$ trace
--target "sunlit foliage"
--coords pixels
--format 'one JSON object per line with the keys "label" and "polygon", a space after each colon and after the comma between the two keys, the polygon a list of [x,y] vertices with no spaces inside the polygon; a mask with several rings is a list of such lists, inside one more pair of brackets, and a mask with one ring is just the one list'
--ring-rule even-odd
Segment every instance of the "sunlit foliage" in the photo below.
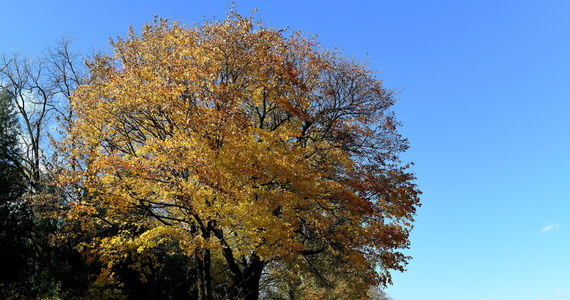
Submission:
{"label": "sunlit foliage", "polygon": [[127,263],[143,279],[157,263],[157,250],[172,255],[182,255],[195,263],[199,278],[197,288],[201,298],[210,299],[216,296],[251,299],[258,297],[260,289],[288,288],[317,299],[334,289],[365,295],[368,286],[390,283],[390,270],[402,270],[408,258],[399,251],[407,246],[419,193],[413,182],[414,177],[398,159],[398,154],[407,148],[407,142],[395,131],[398,124],[389,110],[395,99],[364,65],[333,52],[321,50],[315,40],[298,34],[266,27],[252,19],[231,12],[225,20],[189,27],[160,19],[143,27],[139,35],[132,29],[127,37],[113,42],[114,55],[97,57],[89,63],[91,77],[88,84],[79,87],[72,97],[73,122],[60,149],[66,156],[66,164],[58,178],[69,199],[66,220],[77,224],[90,241],[81,245],[82,252],[104,265],[98,282],[121,283],[114,266]]}

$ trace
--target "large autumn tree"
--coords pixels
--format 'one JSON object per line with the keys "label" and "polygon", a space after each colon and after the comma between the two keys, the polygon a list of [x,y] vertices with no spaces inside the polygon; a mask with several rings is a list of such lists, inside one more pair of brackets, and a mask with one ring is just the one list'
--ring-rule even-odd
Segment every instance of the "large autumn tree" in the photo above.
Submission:
{"label": "large autumn tree", "polygon": [[366,295],[367,287],[390,283],[390,270],[402,270],[408,259],[400,250],[409,246],[408,236],[418,202],[419,191],[413,182],[414,177],[397,156],[407,148],[407,142],[396,131],[397,122],[389,110],[395,99],[364,65],[333,52],[322,50],[313,38],[266,27],[250,18],[230,13],[226,19],[191,27],[163,20],[144,26],[139,35],[132,30],[127,37],[113,42],[114,55],[97,57],[89,63],[91,78],[72,95],[73,122],[60,149],[67,155],[65,168],[58,177],[68,200],[66,219],[77,226],[90,241],[79,246],[89,260],[96,259],[104,265],[99,282],[120,282],[122,278],[113,266],[128,264],[142,279],[157,265],[157,253],[184,255],[197,273],[196,291],[201,298],[257,299],[261,293],[287,289],[291,293],[317,296],[338,289],[357,297]]}

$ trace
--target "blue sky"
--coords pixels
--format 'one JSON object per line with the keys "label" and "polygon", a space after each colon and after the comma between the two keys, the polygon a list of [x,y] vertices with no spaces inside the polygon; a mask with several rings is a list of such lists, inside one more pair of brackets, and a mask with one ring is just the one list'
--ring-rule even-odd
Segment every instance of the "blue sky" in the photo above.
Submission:
{"label": "blue sky", "polygon": [[[396,300],[539,300],[570,299],[570,34],[570,0],[523,1],[407,1],[403,0],[357,1],[242,1],[238,1],[238,11],[247,14],[254,8],[266,23],[280,28],[287,26],[317,35],[324,46],[344,49],[346,55],[365,59],[389,89],[399,90],[399,102],[394,109],[404,125],[400,130],[411,141],[411,149],[403,156],[414,161],[419,184],[424,192],[412,238],[412,247],[407,253],[414,257],[405,273],[394,275],[394,284],[386,291]],[[139,28],[156,14],[191,24],[212,16],[223,17],[228,7],[228,1],[28,1],[22,0],[2,3],[0,51],[36,54],[63,34],[74,38],[76,47],[85,52],[106,47],[110,37],[124,36],[129,25]]]}

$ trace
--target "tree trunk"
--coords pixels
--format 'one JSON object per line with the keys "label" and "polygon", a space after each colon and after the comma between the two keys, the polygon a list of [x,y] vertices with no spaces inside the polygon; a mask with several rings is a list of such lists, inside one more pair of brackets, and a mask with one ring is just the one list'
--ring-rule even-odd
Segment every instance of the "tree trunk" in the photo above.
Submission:
{"label": "tree trunk", "polygon": [[258,300],[259,296],[259,283],[261,276],[265,264],[255,253],[251,255],[249,262],[241,274],[237,276],[234,276],[234,282],[232,287],[230,291],[230,299]]}
{"label": "tree trunk", "polygon": [[211,257],[210,250],[208,249],[204,249],[203,252],[203,267],[204,289],[204,300],[212,300],[213,298],[212,278],[211,275]]}
{"label": "tree trunk", "polygon": [[247,269],[244,273],[245,276],[243,289],[244,293],[244,300],[257,300],[259,296],[259,283],[264,266],[264,264],[256,254],[253,254],[251,258],[250,264],[249,264]]}
{"label": "tree trunk", "polygon": [[231,299],[249,300],[253,299],[257,300],[259,296],[259,283],[263,269],[266,265],[255,252],[251,256],[248,263],[244,258],[242,263],[238,263],[229,244],[225,241],[223,230],[219,229],[211,230],[218,239],[222,245],[222,254],[226,260],[229,269],[233,276],[233,282],[228,292],[228,298]]}
{"label": "tree trunk", "polygon": [[212,300],[213,298],[212,280],[211,275],[211,255],[209,249],[203,249],[201,257],[198,261],[199,278],[198,283],[198,296],[199,300]]}

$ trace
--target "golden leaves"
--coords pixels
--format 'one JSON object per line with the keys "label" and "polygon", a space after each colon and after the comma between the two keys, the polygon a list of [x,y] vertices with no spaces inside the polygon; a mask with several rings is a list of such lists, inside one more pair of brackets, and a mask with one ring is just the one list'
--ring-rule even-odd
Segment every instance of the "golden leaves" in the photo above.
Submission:
{"label": "golden leaves", "polygon": [[92,74],[90,84],[81,86],[73,96],[73,107],[77,116],[66,142],[81,169],[67,170],[65,182],[81,186],[81,200],[70,206],[70,216],[92,215],[92,226],[120,229],[115,235],[93,239],[92,252],[111,267],[114,262],[141,256],[152,262],[149,250],[167,244],[175,244],[172,249],[188,256],[197,256],[201,249],[219,250],[230,247],[235,258],[254,254],[266,261],[299,260],[302,252],[317,249],[339,259],[364,276],[375,278],[373,259],[390,259],[383,265],[395,269],[406,260],[390,254],[407,245],[407,229],[418,202],[414,178],[398,165],[396,152],[405,147],[405,141],[396,134],[392,116],[383,113],[393,101],[364,67],[333,54],[320,51],[314,41],[295,34],[285,37],[282,31],[262,27],[251,19],[234,15],[226,20],[189,28],[162,19],[144,27],[140,35],[134,33],[113,43],[114,56],[97,58],[89,64]]}

